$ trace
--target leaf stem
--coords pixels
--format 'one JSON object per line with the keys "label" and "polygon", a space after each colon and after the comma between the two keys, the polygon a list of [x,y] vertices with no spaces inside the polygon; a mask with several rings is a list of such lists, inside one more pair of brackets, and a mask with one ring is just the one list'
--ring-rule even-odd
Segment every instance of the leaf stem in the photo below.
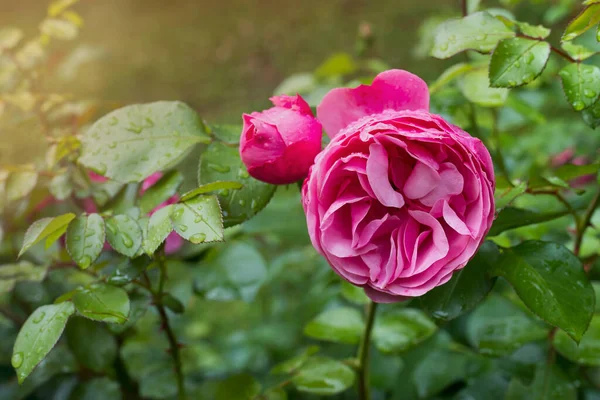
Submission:
{"label": "leaf stem", "polygon": [[[552,51],[563,58],[572,63],[578,63],[581,62],[573,58],[568,54],[562,50],[556,47],[549,43],[551,51]],[[542,42],[546,41],[543,39],[534,37],[526,35],[522,33],[519,33],[515,36],[536,41]]]}
{"label": "leaf stem", "polygon": [[579,256],[584,235],[585,232],[590,225],[590,222],[595,210],[600,206],[600,189],[594,197],[590,203],[583,216],[577,228],[577,235],[575,239],[574,250],[574,255]]}
{"label": "leaf stem", "polygon": [[367,311],[367,321],[364,333],[359,346],[357,358],[359,362],[357,370],[358,374],[358,392],[359,400],[370,400],[369,381],[369,364],[370,342],[372,331],[374,325],[377,303],[371,301],[368,306]]}

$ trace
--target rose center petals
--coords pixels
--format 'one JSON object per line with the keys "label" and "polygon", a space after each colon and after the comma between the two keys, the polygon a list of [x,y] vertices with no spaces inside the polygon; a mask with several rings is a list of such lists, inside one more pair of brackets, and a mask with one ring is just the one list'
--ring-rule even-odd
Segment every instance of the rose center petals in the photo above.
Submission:
{"label": "rose center petals", "polygon": [[398,208],[404,207],[405,202],[403,196],[399,193],[395,191],[390,182],[388,172],[388,168],[389,162],[388,155],[383,145],[378,143],[374,143],[369,146],[369,151],[370,155],[368,159],[366,168],[368,181],[376,197],[384,206]]}
{"label": "rose center petals", "polygon": [[410,199],[419,199],[430,193],[440,182],[441,178],[437,171],[425,164],[420,162],[417,162],[405,184],[403,190],[405,196]]}

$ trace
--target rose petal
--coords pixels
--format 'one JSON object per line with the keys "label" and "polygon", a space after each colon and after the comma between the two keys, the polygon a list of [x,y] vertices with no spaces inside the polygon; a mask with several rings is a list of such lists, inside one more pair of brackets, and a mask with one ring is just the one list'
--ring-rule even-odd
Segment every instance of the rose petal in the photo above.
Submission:
{"label": "rose petal", "polygon": [[384,206],[400,208],[405,204],[403,196],[394,190],[390,183],[388,172],[388,157],[384,147],[380,144],[375,143],[370,145],[369,150],[370,154],[367,160],[366,170],[369,183],[376,197]]}

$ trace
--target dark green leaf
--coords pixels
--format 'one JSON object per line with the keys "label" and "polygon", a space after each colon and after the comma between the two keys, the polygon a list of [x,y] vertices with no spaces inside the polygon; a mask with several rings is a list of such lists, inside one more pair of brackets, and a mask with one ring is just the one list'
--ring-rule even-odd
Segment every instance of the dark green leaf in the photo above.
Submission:
{"label": "dark green leaf", "polygon": [[262,182],[250,177],[239,156],[238,148],[215,142],[209,146],[202,156],[200,162],[198,176],[199,185],[222,181],[237,181],[243,184],[243,188],[235,190],[225,189],[220,191],[218,198],[223,211],[223,218],[225,227],[230,227],[248,220],[265,207],[274,193],[276,186]]}
{"label": "dark green leaf", "polygon": [[72,300],[77,310],[81,315],[94,320],[121,324],[126,322],[128,318],[130,310],[130,302],[126,291],[121,288],[105,284],[95,283],[87,287],[79,290],[75,293]]}
{"label": "dark green leaf", "polygon": [[316,354],[319,350],[319,346],[310,346],[307,348],[298,355],[292,358],[274,366],[271,371],[272,374],[292,374],[304,364],[312,355]]}
{"label": "dark green leaf", "polygon": [[36,265],[26,261],[20,261],[16,263],[10,264],[0,265],[0,294],[6,293],[12,290],[14,286],[17,282],[26,281],[41,282],[46,276],[48,265]]}
{"label": "dark green leaf", "polygon": [[535,321],[510,301],[497,295],[490,295],[484,303],[473,312],[467,323],[467,335],[472,345],[479,349],[480,353],[493,356],[508,355],[529,342],[544,339],[548,333],[548,328],[539,322]]}
{"label": "dark green leaf", "polygon": [[22,383],[33,370],[46,356],[55,345],[60,337],[70,316],[74,313],[75,309],[72,302],[62,302],[64,303],[47,305],[40,307],[31,314],[19,332],[14,347],[11,363],[17,372],[18,382]]}
{"label": "dark green leaf", "polygon": [[261,385],[250,375],[246,374],[232,375],[218,384],[216,391],[216,400],[250,400],[255,398],[261,392]]}
{"label": "dark green leaf", "polygon": [[161,298],[161,303],[171,311],[176,314],[180,314],[184,312],[185,308],[182,302],[170,294],[169,293],[165,293]]}
{"label": "dark green leaf", "polygon": [[462,270],[455,272],[449,282],[430,291],[420,298],[422,308],[434,317],[445,321],[453,319],[472,309],[487,296],[493,286],[493,280],[489,278],[489,273],[499,257],[498,247],[490,241],[485,241],[476,254]]}
{"label": "dark green leaf", "polygon": [[563,41],[570,41],[579,36],[592,27],[600,22],[600,4],[596,3],[595,4],[591,4],[587,7],[569,23],[561,39]]}
{"label": "dark green leaf", "polygon": [[90,369],[97,372],[106,371],[113,363],[117,355],[117,344],[116,339],[108,330],[105,326],[93,321],[83,318],[73,318],[69,322],[65,331],[68,344],[70,348],[80,363]]}
{"label": "dark green leaf", "polygon": [[322,340],[350,344],[355,344],[359,342],[364,330],[364,322],[361,314],[358,310],[348,307],[340,307],[331,309],[324,311],[306,325],[304,329],[304,334],[310,337]]}
{"label": "dark green leaf", "polygon": [[182,158],[198,143],[207,143],[211,140],[205,135],[203,123],[195,111],[182,102],[161,102],[132,105],[121,108],[110,113],[101,118],[89,129],[84,134],[82,138],[81,156],[78,162],[104,176],[123,182],[140,182],[153,173],[167,168]]}
{"label": "dark green leaf", "polygon": [[105,241],[105,228],[103,219],[97,214],[90,214],[88,215],[81,215],[71,222],[67,230],[66,239],[66,247],[72,259],[83,269],[88,268],[99,256],[103,248]]}
{"label": "dark green leaf", "polygon": [[515,186],[511,186],[507,188],[496,188],[495,197],[495,204],[496,210],[501,210],[513,202],[516,198],[524,193],[527,189],[527,182],[522,182]]}
{"label": "dark green leaf", "polygon": [[551,364],[542,363],[537,365],[534,380],[530,385],[525,385],[517,378],[513,378],[507,391],[506,400],[577,400],[577,395],[576,388],[560,370],[558,366]]}
{"label": "dark green leaf", "polygon": [[550,45],[546,42],[522,38],[511,38],[500,41],[493,53],[490,63],[489,71],[490,85],[493,87],[517,87],[528,83],[534,80],[541,74],[547,63],[550,53]]}
{"label": "dark green leaf", "polygon": [[559,74],[562,80],[563,88],[565,94],[569,102],[575,111],[580,111],[593,105],[598,100],[600,93],[600,69],[593,65],[578,63],[574,63],[566,66],[560,70]]}
{"label": "dark green leaf", "polygon": [[313,356],[302,366],[296,375],[292,378],[292,382],[298,391],[311,393],[319,395],[330,395],[340,393],[351,387],[354,381],[354,371],[344,364],[338,361],[329,358],[317,356]]}
{"label": "dark green leaf", "polygon": [[491,236],[495,236],[505,231],[529,225],[550,221],[564,216],[570,213],[568,210],[563,211],[549,212],[543,213],[531,210],[511,207],[506,207],[499,213],[492,226],[488,235]]}
{"label": "dark green leaf", "polygon": [[67,213],[60,216],[41,219],[35,222],[27,229],[22,247],[19,253],[19,257],[32,246],[53,233],[58,231],[63,233],[71,221],[75,218],[75,214],[71,213]]}
{"label": "dark green leaf", "polygon": [[451,19],[439,25],[436,31],[431,55],[437,58],[447,58],[462,51],[470,49],[485,53],[491,51],[500,40],[512,37],[516,34],[499,20],[487,12],[481,11],[460,19]]}
{"label": "dark green leaf", "polygon": [[600,125],[600,100],[590,107],[582,111],[582,116],[585,123],[593,129]]}
{"label": "dark green leaf", "polygon": [[218,182],[214,182],[203,185],[193,190],[186,193],[181,197],[180,201],[185,201],[197,196],[203,194],[215,191],[230,190],[235,190],[240,189],[244,186],[240,182],[230,181],[220,181]]}
{"label": "dark green leaf", "polygon": [[119,383],[107,377],[99,377],[88,380],[78,386],[69,400],[122,400],[122,392]]}
{"label": "dark green leaf", "polygon": [[509,93],[509,90],[504,88],[494,88],[490,87],[488,72],[484,69],[474,69],[464,74],[459,81],[459,87],[464,96],[470,101],[476,104],[486,107],[500,107],[505,103]]}
{"label": "dark green leaf", "polygon": [[247,302],[252,302],[258,291],[267,278],[267,269],[265,260],[255,247],[249,245],[241,242],[233,242],[228,245],[225,251],[220,254],[215,263],[226,273],[227,281],[235,288],[236,288],[240,298]]}
{"label": "dark green leaf", "polygon": [[169,205],[160,209],[153,213],[148,222],[148,224],[145,230],[144,238],[142,244],[143,249],[148,255],[152,255],[156,250],[160,246],[173,230],[170,216],[173,209],[173,205]]}
{"label": "dark green leaf", "polygon": [[589,328],[583,336],[579,344],[578,344],[562,331],[558,331],[554,337],[553,345],[556,350],[565,357],[573,362],[583,365],[596,367],[600,366],[600,316],[596,315],[592,318]]}
{"label": "dark green leaf", "polygon": [[524,303],[535,313],[549,323],[562,329],[578,342],[589,325],[594,311],[595,298],[593,289],[584,271],[579,259],[563,246],[555,243],[536,241],[526,241],[517,246],[504,251],[494,269],[493,273],[508,280]]}
{"label": "dark green leaf", "polygon": [[174,204],[171,214],[171,220],[173,227],[178,234],[184,238],[195,244],[208,242],[223,241],[224,237],[223,226],[220,207],[216,196],[212,195],[204,195],[195,197],[182,203]]}
{"label": "dark green leaf", "polygon": [[389,353],[402,352],[422,342],[432,336],[437,330],[437,326],[425,314],[418,310],[410,308],[404,308],[395,310],[377,316],[373,332],[373,340],[376,347],[383,353]]}
{"label": "dark green leaf", "polygon": [[183,182],[183,176],[179,171],[173,170],[164,175],[154,184],[147,189],[141,196],[138,204],[140,209],[143,214],[147,214],[155,208],[177,194],[177,190]]}
{"label": "dark green leaf", "polygon": [[107,219],[105,222],[106,226],[106,238],[113,249],[122,254],[128,257],[134,257],[137,253],[141,245],[143,237],[142,230],[137,222],[132,218],[126,215],[117,215]]}

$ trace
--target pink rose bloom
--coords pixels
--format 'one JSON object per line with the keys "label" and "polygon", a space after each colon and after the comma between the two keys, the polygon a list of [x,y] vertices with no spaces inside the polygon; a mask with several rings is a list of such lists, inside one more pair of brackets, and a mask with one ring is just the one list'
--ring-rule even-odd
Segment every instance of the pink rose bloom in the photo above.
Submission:
{"label": "pink rose bloom", "polygon": [[275,106],[262,112],[255,112],[243,115],[243,130],[241,136],[239,149],[241,158],[247,168],[250,175],[259,180],[273,184],[288,184],[305,178],[314,159],[321,149],[322,128],[320,122],[315,119],[309,106],[299,95],[293,96],[282,95],[270,99]]}
{"label": "pink rose bloom", "polygon": [[491,156],[481,141],[429,112],[429,97],[427,85],[417,76],[401,70],[391,70],[379,74],[370,86],[362,85],[354,89],[338,88],[329,92],[317,109],[317,115],[332,140],[316,158],[303,187],[303,204],[312,243],[339,275],[351,283],[364,288],[367,295],[376,302],[393,302],[422,295],[449,280],[454,272],[464,267],[477,250],[491,226],[494,216],[494,174]]}

